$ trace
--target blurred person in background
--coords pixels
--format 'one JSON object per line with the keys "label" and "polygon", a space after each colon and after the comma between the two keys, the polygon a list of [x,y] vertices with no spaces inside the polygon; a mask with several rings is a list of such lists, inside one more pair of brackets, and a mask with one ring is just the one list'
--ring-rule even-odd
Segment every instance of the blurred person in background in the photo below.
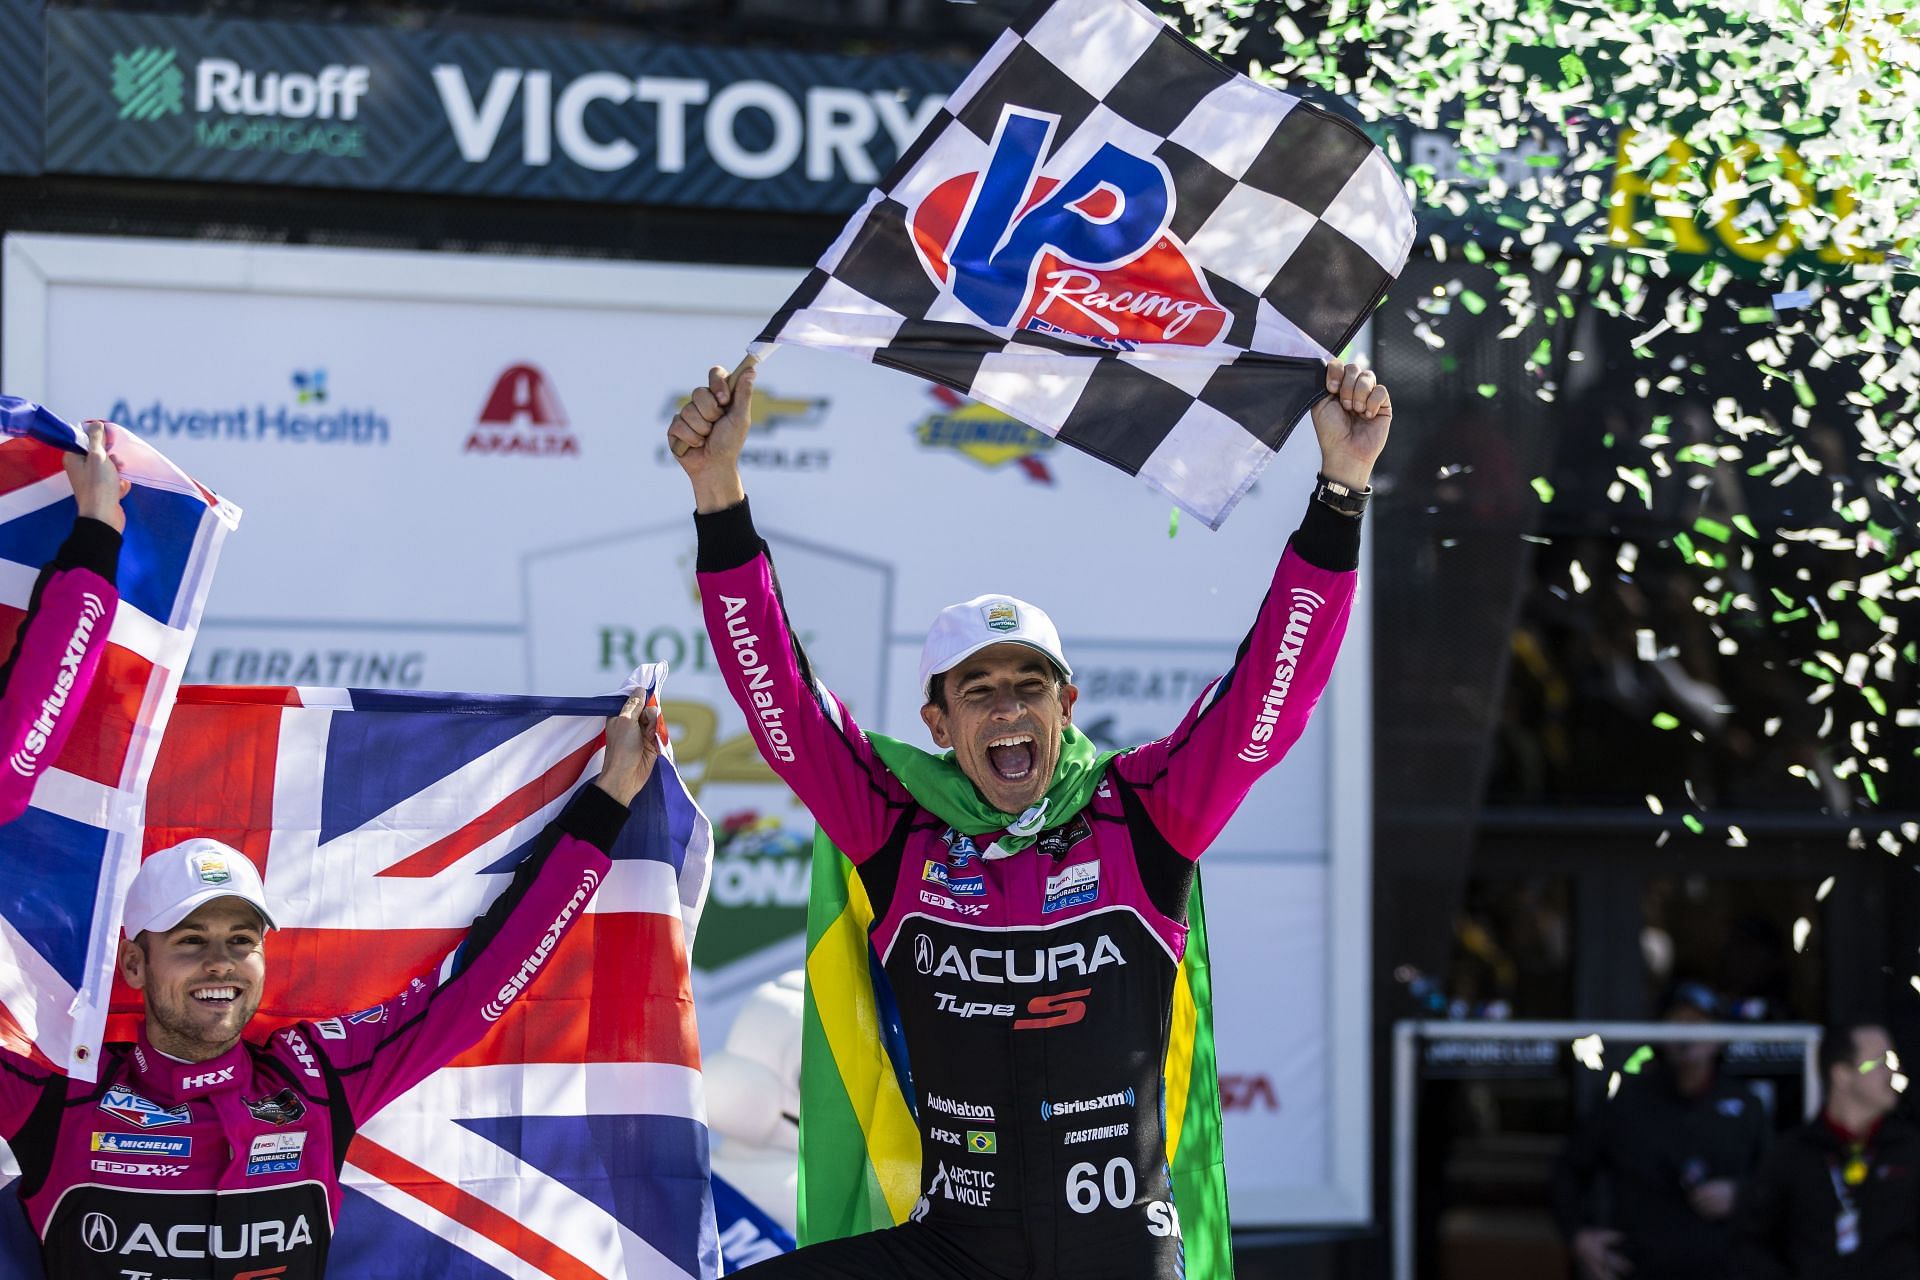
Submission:
{"label": "blurred person in background", "polygon": [[1876,1022],[1855,1022],[1829,1027],[1822,1041],[1819,1061],[1827,1095],[1821,1116],[1782,1137],[1739,1197],[1735,1280],[1909,1280],[1920,1275],[1920,1128],[1896,1110],[1900,1097],[1895,1078],[1899,1065],[1887,1030]]}
{"label": "blurred person in background", "polygon": [[[1768,1144],[1769,1124],[1763,1105],[1742,1083],[1723,1076],[1719,1044],[1679,1040],[1659,1047],[1643,1072],[1623,1072],[1618,1093],[1604,1101],[1572,1135],[1555,1172],[1555,1214],[1571,1248],[1576,1276],[1583,1280],[1722,1280],[1731,1276],[1731,1218],[1742,1183],[1756,1171]],[[1664,1022],[1706,1024],[1720,1019],[1720,1004],[1714,992],[1697,982],[1681,982],[1664,1001]]]}

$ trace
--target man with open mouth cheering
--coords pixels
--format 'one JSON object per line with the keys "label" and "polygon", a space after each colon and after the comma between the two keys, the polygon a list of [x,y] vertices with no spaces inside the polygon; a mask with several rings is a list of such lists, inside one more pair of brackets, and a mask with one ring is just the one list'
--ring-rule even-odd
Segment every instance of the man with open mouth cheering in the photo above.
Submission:
{"label": "man with open mouth cheering", "polygon": [[694,392],[667,432],[696,497],[699,588],[712,648],[765,757],[854,866],[873,913],[870,941],[898,1005],[922,1150],[920,1201],[905,1225],[814,1246],[750,1269],[772,1277],[1083,1277],[1113,1280],[1181,1275],[1181,1240],[1167,1165],[1162,1076],[1195,864],[1255,782],[1299,736],[1332,670],[1355,586],[1361,514],[1392,417],[1388,395],[1369,372],[1334,361],[1313,414],[1324,472],[1232,669],[1207,689],[1169,737],[1105,755],[1073,726],[1073,673],[1053,623],[1038,607],[1007,595],[983,595],[939,612],[920,660],[922,718],[942,757],[864,731],[814,675],[784,612],[767,547],[754,530],[737,464],[750,419],[752,368],[730,388],[722,369]]}

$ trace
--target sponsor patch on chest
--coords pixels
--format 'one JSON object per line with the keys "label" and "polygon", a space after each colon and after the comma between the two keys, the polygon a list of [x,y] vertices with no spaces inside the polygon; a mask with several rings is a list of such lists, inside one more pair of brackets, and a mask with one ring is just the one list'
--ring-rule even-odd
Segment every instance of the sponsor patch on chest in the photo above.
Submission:
{"label": "sponsor patch on chest", "polygon": [[110,1088],[101,1099],[100,1110],[118,1119],[144,1129],[154,1129],[189,1123],[190,1115],[187,1105],[164,1108],[144,1097],[124,1088]]}
{"label": "sponsor patch on chest", "polygon": [[308,1134],[304,1132],[259,1134],[252,1139],[245,1174],[251,1176],[294,1172],[298,1170]]}
{"label": "sponsor patch on chest", "polygon": [[1094,902],[1098,898],[1101,864],[1097,860],[1071,864],[1046,878],[1042,913],[1049,913]]}

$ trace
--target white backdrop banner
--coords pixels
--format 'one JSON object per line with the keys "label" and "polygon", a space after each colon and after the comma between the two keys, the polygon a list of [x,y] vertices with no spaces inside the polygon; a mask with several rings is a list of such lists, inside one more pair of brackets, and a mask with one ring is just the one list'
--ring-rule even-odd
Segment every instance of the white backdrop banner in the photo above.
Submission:
{"label": "white backdrop banner", "polygon": [[[70,417],[109,416],[153,438],[181,466],[247,507],[249,536],[228,549],[188,676],[193,681],[467,689],[576,695],[611,690],[640,661],[671,663],[669,718],[683,772],[714,822],[720,846],[696,963],[704,1040],[717,1046],[746,991],[799,961],[809,819],[761,763],[714,667],[697,610],[689,488],[662,444],[666,420],[711,363],[732,364],[800,272],[61,237],[9,236],[0,385]],[[903,375],[811,351],[782,350],[761,371],[757,427],[742,459],[759,526],[774,546],[790,610],[817,669],[868,726],[921,742],[914,671],[924,629],[943,604],[991,591],[1042,601],[1060,626],[1084,690],[1076,718],[1105,746],[1164,734],[1232,656],[1308,496],[1316,460],[1311,430],[1301,431],[1221,533],[1190,523],[1171,537],[1168,504],[1124,476],[1010,420]],[[1239,1225],[1360,1222],[1370,1218],[1368,1016],[1368,635],[1362,607],[1319,715],[1289,758],[1256,789],[1207,859],[1231,1201]]]}

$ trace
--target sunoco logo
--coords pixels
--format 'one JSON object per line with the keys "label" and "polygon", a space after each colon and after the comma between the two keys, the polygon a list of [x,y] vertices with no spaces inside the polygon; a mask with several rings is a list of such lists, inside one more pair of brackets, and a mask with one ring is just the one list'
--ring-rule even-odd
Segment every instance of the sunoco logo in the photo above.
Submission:
{"label": "sunoco logo", "polygon": [[916,439],[924,448],[952,451],[991,471],[1012,463],[1033,482],[1051,485],[1055,480],[1042,455],[1056,446],[1056,440],[993,408],[971,401],[944,387],[934,386],[929,390],[942,407],[911,427]]}
{"label": "sunoco logo", "polygon": [[[371,90],[370,69],[363,65],[329,64],[313,71],[255,68],[226,57],[204,57],[193,65],[194,144],[203,150],[355,158],[366,155],[365,129],[357,122],[361,102]],[[186,114],[187,77],[176,49],[144,47],[112,55],[109,91],[119,107],[119,119],[150,123]]]}
{"label": "sunoco logo", "polygon": [[1325,598],[1302,587],[1292,590],[1292,608],[1275,657],[1274,674],[1249,733],[1248,741],[1238,753],[1238,758],[1253,765],[1265,762],[1272,753],[1271,741],[1315,614],[1326,603]]}
{"label": "sunoco logo", "polygon": [[578,456],[580,449],[550,378],[537,365],[522,363],[508,367],[497,378],[464,447],[464,452],[529,456]]}

